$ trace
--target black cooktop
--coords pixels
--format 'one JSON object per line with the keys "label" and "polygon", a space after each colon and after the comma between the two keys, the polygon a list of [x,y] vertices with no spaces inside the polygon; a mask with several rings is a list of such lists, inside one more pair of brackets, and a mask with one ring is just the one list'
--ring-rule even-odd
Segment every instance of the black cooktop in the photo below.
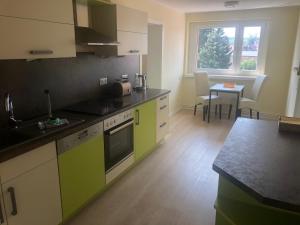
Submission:
{"label": "black cooktop", "polygon": [[89,114],[93,115],[104,116],[108,114],[113,113],[121,109],[130,105],[130,103],[129,102],[125,102],[122,98],[111,98],[107,99],[97,99],[81,102],[77,104],[68,107],[64,109],[64,110],[72,112],[83,113]]}

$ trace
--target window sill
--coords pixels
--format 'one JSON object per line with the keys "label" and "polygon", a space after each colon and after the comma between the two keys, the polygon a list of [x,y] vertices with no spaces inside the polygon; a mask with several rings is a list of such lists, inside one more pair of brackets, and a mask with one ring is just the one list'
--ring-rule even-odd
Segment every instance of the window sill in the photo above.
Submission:
{"label": "window sill", "polygon": [[[212,80],[221,80],[219,79],[226,80],[248,80],[252,81],[256,79],[256,75],[209,75],[209,79]],[[190,74],[186,74],[185,76],[184,74],[184,78],[194,78],[194,76]]]}

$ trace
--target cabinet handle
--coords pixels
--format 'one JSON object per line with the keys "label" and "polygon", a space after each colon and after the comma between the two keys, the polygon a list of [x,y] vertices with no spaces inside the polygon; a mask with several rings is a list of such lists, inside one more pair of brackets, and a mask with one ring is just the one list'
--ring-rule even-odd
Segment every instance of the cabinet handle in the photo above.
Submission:
{"label": "cabinet handle", "polygon": [[140,115],[139,110],[137,110],[135,111],[136,115],[136,119],[135,123],[136,125],[140,125]]}
{"label": "cabinet handle", "polygon": [[162,110],[166,108],[168,106],[166,105],[165,105],[161,107],[160,106],[160,110]]}
{"label": "cabinet handle", "polygon": [[129,53],[139,53],[139,50],[130,50]]}
{"label": "cabinet handle", "polygon": [[51,50],[31,50],[28,52],[32,55],[49,55],[55,53]]}
{"label": "cabinet handle", "polygon": [[164,96],[160,98],[161,101],[167,98],[167,96]]}
{"label": "cabinet handle", "polygon": [[3,224],[4,222],[4,218],[2,210],[1,201],[0,204],[0,224]]}
{"label": "cabinet handle", "polygon": [[167,123],[165,121],[164,123],[160,125],[160,129],[161,128],[167,125]]}
{"label": "cabinet handle", "polygon": [[12,204],[12,208],[11,215],[15,216],[16,214],[17,216],[17,207],[15,195],[15,191],[13,187],[9,187],[7,190],[10,194]]}

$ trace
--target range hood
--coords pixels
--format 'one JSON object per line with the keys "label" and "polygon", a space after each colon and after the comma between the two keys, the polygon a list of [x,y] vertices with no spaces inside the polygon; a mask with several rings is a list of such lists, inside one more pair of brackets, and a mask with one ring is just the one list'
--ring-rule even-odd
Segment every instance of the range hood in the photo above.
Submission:
{"label": "range hood", "polygon": [[92,28],[88,27],[75,26],[75,32],[76,44],[80,45],[95,46],[116,46],[120,45],[120,43],[116,41],[111,39],[111,38],[100,33],[96,31]]}
{"label": "range hood", "polygon": [[97,22],[101,16],[101,12],[102,6],[107,4],[102,3],[94,4],[89,4],[88,1],[86,5],[81,3],[77,0],[73,0],[74,4],[74,10],[75,30],[75,34],[76,44],[82,46],[116,46],[120,44],[116,39],[115,35],[109,35],[103,34],[103,27],[99,26]]}

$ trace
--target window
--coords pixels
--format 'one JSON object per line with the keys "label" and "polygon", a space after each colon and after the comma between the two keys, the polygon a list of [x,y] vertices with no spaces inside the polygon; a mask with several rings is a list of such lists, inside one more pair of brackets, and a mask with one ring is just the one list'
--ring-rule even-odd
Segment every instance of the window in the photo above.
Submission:
{"label": "window", "polygon": [[239,23],[218,23],[210,24],[192,23],[190,24],[188,57],[187,66],[187,72],[191,74],[195,71],[207,71],[212,74],[247,74],[264,73],[264,50],[263,45],[264,41],[265,23],[261,22],[241,22]]}

